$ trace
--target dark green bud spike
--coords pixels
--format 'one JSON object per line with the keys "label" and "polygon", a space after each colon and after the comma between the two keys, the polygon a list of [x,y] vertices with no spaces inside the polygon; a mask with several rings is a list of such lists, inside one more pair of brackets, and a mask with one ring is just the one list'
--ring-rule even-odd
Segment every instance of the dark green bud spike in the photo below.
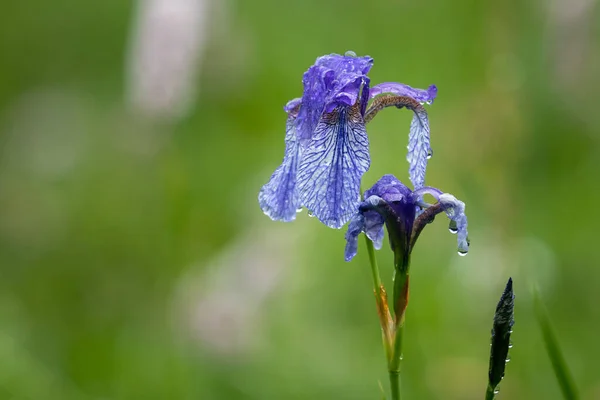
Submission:
{"label": "dark green bud spike", "polygon": [[504,376],[506,364],[509,360],[508,353],[511,346],[510,338],[512,331],[512,327],[514,323],[514,295],[513,291],[512,278],[509,278],[508,282],[497,306],[494,318],[492,331],[489,367],[489,375],[488,390],[494,390],[498,385]]}

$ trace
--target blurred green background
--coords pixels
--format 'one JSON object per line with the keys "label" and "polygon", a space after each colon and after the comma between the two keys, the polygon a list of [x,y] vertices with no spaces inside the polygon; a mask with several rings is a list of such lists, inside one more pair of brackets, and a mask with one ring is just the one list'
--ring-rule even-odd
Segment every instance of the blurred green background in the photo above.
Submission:
{"label": "blurred green background", "polygon": [[[466,201],[472,247],[468,257],[457,256],[456,242],[442,219],[426,229],[414,251],[403,368],[403,391],[407,399],[483,399],[486,384],[490,329],[496,303],[509,275],[515,279],[516,305],[513,347],[500,399],[561,399],[532,311],[530,286],[539,285],[578,387],[586,399],[600,399],[600,293],[600,253],[597,248],[600,195],[600,23],[597,0],[535,2],[425,1],[204,1],[182,0],[26,1],[6,0],[0,14],[0,399],[381,399],[378,381],[387,389],[388,385],[365,248],[350,264],[343,261],[344,232],[329,229],[302,213],[293,224],[273,223],[259,210],[256,193],[282,159],[286,101],[301,94],[301,76],[319,55],[350,50],[375,57],[371,82],[398,81],[417,87],[439,86],[438,100],[429,108],[434,155],[428,167],[428,182]],[[369,127],[373,163],[363,183],[368,186],[386,172],[407,179],[405,149],[411,114],[386,109]],[[377,255],[389,286],[392,259],[386,245]]]}

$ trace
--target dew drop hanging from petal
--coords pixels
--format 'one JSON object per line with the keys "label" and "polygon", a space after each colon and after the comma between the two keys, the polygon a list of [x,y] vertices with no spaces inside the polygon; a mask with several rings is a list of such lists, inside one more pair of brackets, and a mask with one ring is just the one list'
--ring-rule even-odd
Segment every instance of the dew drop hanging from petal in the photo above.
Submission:
{"label": "dew drop hanging from petal", "polygon": [[453,234],[457,234],[458,230],[457,224],[456,221],[452,220],[450,220],[449,227],[449,232]]}

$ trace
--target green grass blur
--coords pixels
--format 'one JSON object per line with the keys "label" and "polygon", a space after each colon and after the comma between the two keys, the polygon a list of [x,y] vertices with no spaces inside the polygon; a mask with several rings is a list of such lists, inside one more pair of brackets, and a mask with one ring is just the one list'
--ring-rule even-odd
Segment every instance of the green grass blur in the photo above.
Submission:
{"label": "green grass blur", "polygon": [[[466,201],[472,250],[466,258],[457,256],[456,241],[441,218],[424,231],[414,251],[402,378],[405,399],[483,399],[486,387],[491,323],[496,303],[509,275],[514,279],[516,301],[513,347],[499,399],[561,399],[534,315],[530,287],[538,284],[567,362],[584,399],[599,399],[600,253],[596,248],[600,218],[596,208],[600,201],[600,45],[599,4],[594,0],[544,2],[416,1],[221,1],[211,25],[211,38],[199,69],[198,95],[191,114],[173,124],[134,117],[124,102],[128,39],[135,6],[129,1],[7,0],[0,9],[0,400],[146,399],[381,399],[378,381],[388,387],[365,247],[351,263],[343,262],[344,232],[328,229],[302,212],[293,224],[272,223],[258,208],[256,193],[282,159],[285,118],[282,105],[301,94],[301,76],[318,55],[351,50],[374,57],[371,82],[398,81],[417,87],[439,86],[438,100],[429,108],[434,156],[429,163],[428,182]],[[373,164],[362,185],[368,186],[386,172],[407,179],[405,149],[411,114],[386,109],[369,126]],[[392,257],[386,246],[377,254],[383,278],[390,284]]]}

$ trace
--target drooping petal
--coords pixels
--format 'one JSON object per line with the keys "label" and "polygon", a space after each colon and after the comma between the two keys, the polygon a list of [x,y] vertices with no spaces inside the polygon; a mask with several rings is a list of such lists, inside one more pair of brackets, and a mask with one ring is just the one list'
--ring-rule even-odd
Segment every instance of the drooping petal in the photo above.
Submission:
{"label": "drooping petal", "polygon": [[297,184],[297,175],[298,163],[301,151],[297,138],[295,127],[295,118],[291,113],[287,121],[285,141],[285,155],[282,163],[275,171],[272,175],[268,183],[263,186],[260,191],[258,196],[259,204],[264,213],[272,219],[288,222],[295,219],[297,211],[301,206]]}
{"label": "drooping petal", "polygon": [[444,193],[443,192],[436,188],[428,186],[424,186],[414,191],[413,191],[412,195],[413,201],[417,202],[421,199],[426,195],[428,194],[435,198],[437,202],[439,198],[439,196]]}
{"label": "drooping petal", "polygon": [[[365,113],[364,119],[367,123],[384,108],[393,106],[399,108],[406,108],[412,110],[414,114],[410,129],[407,159],[410,165],[409,170],[409,175],[415,190],[418,189],[424,185],[427,163],[432,154],[430,143],[430,132],[427,112],[421,103],[412,97],[391,94],[378,97],[373,101]],[[372,95],[374,88],[371,88]]]}
{"label": "drooping petal", "polygon": [[461,201],[457,199],[452,195],[447,193],[439,195],[439,202],[444,208],[444,210],[449,218],[456,223],[456,229],[458,245],[458,250],[461,255],[465,255],[469,249],[469,243],[467,227],[467,218],[465,214],[465,204]]}
{"label": "drooping petal", "polygon": [[414,114],[410,128],[407,160],[409,163],[409,176],[415,190],[417,190],[424,186],[426,171],[428,160],[431,156],[430,137],[430,131],[427,113],[423,107],[421,106],[413,110]]}
{"label": "drooping petal", "polygon": [[434,85],[429,86],[428,90],[413,88],[404,84],[393,82],[385,82],[374,86],[370,90],[370,99],[380,94],[389,93],[401,96],[408,96],[422,103],[432,104],[437,95],[437,87]]}
{"label": "drooping petal", "polygon": [[298,168],[298,183],[301,204],[326,225],[333,228],[340,228],[356,213],[360,199],[360,184],[363,174],[368,170],[370,163],[367,134],[358,104],[352,107],[339,107],[330,113],[324,113],[322,118],[315,130],[312,139],[302,151],[302,159]]}
{"label": "drooping petal", "polygon": [[365,211],[364,216],[365,224],[364,231],[367,237],[373,242],[375,249],[379,250],[382,246],[384,235],[384,231],[383,227],[385,222],[383,217],[378,213],[374,211]]}
{"label": "drooping petal", "polygon": [[298,132],[300,140],[304,143],[311,138],[319,122],[323,112],[329,113],[339,106],[352,106],[356,104],[362,87],[368,79],[366,75],[369,71],[374,61],[371,57],[342,56],[335,54],[318,57],[313,66],[308,69],[303,77],[304,92],[302,98],[302,106],[298,118]]}
{"label": "drooping petal", "polygon": [[[382,246],[384,235],[384,219],[378,212],[369,210],[363,211],[359,211],[351,218],[345,237],[346,241],[345,256],[345,260],[349,261],[357,254],[358,238],[359,234],[364,232],[367,237],[373,242],[375,249],[379,250]],[[369,207],[372,202],[376,202],[375,198],[383,202],[385,201],[375,196],[374,196],[360,204]]]}
{"label": "drooping petal", "polygon": [[348,226],[347,231],[345,235],[346,243],[344,255],[345,261],[349,261],[357,254],[358,248],[358,236],[363,232],[365,228],[364,223],[364,216],[360,213],[356,213],[352,218]]}

